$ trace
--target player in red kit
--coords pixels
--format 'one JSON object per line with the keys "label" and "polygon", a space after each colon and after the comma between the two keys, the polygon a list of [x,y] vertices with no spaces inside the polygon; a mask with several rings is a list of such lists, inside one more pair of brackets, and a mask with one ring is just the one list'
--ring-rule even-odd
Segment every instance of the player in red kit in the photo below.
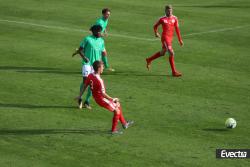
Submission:
{"label": "player in red kit", "polygon": [[85,82],[84,87],[80,93],[80,95],[75,99],[81,100],[81,97],[87,87],[90,86],[93,96],[97,104],[102,107],[114,113],[112,126],[111,133],[114,134],[122,134],[122,131],[118,131],[116,127],[117,127],[118,121],[120,121],[124,129],[126,129],[133,124],[133,121],[127,121],[125,120],[123,115],[121,106],[118,98],[113,98],[109,96],[106,92],[104,83],[100,76],[100,75],[103,71],[104,67],[104,65],[102,61],[95,61],[93,64],[94,73],[89,74]]}
{"label": "player in red kit", "polygon": [[178,39],[178,40],[181,46],[184,44],[181,37],[179,28],[178,21],[177,17],[172,14],[172,12],[173,10],[171,5],[167,5],[165,8],[165,10],[166,16],[161,17],[156,23],[154,26],[154,30],[155,34],[156,37],[160,37],[160,35],[158,32],[158,26],[161,25],[162,25],[162,36],[161,34],[162,49],[161,51],[156,53],[150,57],[146,59],[147,66],[148,70],[149,70],[151,63],[153,60],[165,55],[166,52],[170,53],[169,54],[169,60],[171,67],[172,71],[172,75],[175,77],[178,77],[182,75],[181,73],[176,70],[174,60],[174,52],[172,46],[172,42],[174,31],[175,29]]}

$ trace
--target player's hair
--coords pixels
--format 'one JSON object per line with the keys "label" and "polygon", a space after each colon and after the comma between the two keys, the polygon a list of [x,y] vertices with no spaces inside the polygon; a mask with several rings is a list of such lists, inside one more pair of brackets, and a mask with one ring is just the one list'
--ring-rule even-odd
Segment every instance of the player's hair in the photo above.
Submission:
{"label": "player's hair", "polygon": [[112,11],[108,8],[104,8],[103,10],[102,8],[102,14],[105,14],[106,12],[110,12]]}
{"label": "player's hair", "polygon": [[172,9],[172,5],[166,5],[165,8],[165,10]]}
{"label": "player's hair", "polygon": [[91,32],[93,33],[97,32],[101,32],[102,31],[102,27],[99,25],[93,25],[90,29]]}
{"label": "player's hair", "polygon": [[98,61],[98,60],[93,63],[93,68],[96,73],[101,66],[102,64],[103,66],[103,62],[102,61]]}

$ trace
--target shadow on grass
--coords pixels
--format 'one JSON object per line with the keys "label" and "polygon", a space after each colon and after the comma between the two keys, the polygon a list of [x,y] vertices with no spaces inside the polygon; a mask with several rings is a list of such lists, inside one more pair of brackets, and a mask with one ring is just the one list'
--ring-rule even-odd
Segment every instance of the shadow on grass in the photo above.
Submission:
{"label": "shadow on grass", "polygon": [[81,74],[81,72],[75,71],[64,71],[58,68],[41,67],[25,67],[9,66],[0,66],[0,70],[5,70],[10,71],[10,70],[18,72],[27,73],[43,73],[47,74],[45,73],[58,74],[63,74],[65,75],[70,74],[68,75],[77,74]]}
{"label": "shadow on grass", "polygon": [[[103,75],[110,76],[128,76],[133,77],[131,76],[140,77],[157,77],[161,76],[168,77],[173,77],[170,75],[152,74],[148,73],[128,72],[130,71],[126,72],[109,72],[105,71],[105,72],[101,74]],[[44,70],[40,71],[36,70],[26,70],[28,71],[22,70],[17,71],[15,72],[30,73],[36,73],[53,74],[59,74],[68,75],[66,74],[70,75],[75,74],[79,75],[80,78],[81,76],[81,72],[72,71],[68,71],[52,70]]]}
{"label": "shadow on grass", "polygon": [[250,8],[250,6],[248,5],[178,5],[178,7],[185,7],[200,8],[237,8],[241,9],[242,7],[242,9],[246,8]]}
{"label": "shadow on grass", "polygon": [[29,71],[36,70],[38,71],[43,70],[60,70],[58,68],[54,68],[44,67],[24,67],[10,66],[0,66],[0,70],[20,70]]}
{"label": "shadow on grass", "polygon": [[169,75],[165,74],[167,75],[157,74],[151,74],[150,72],[146,73],[138,73],[138,71],[125,71],[127,72],[122,71],[118,71],[112,72],[104,71],[102,75],[104,75],[105,77],[105,75],[109,76],[110,74],[110,76],[114,75],[115,77],[115,75],[122,76],[128,76],[132,77],[130,76],[141,77],[157,77],[161,76],[168,77],[172,77],[172,75]]}
{"label": "shadow on grass", "polygon": [[218,132],[222,132],[227,131],[229,130],[225,128],[205,128],[201,130],[205,131]]}
{"label": "shadow on grass", "polygon": [[0,136],[3,135],[40,135],[57,134],[84,134],[88,135],[95,134],[109,134],[109,132],[108,130],[90,129],[0,129]]}
{"label": "shadow on grass", "polygon": [[30,70],[26,71],[24,70],[20,70],[15,72],[30,73],[38,73],[51,74],[49,73],[54,74],[60,74],[67,75],[78,74],[80,77],[81,73],[80,72],[72,71],[68,71],[54,70]]}
{"label": "shadow on grass", "polygon": [[[0,66],[0,70],[5,70],[9,71],[10,70],[22,73],[32,73],[49,74],[55,74],[72,75],[76,74],[80,76],[81,76],[81,71],[64,71],[60,69],[56,68],[42,67],[25,67],[7,66]],[[161,76],[171,78],[173,77],[171,75],[153,74],[149,72],[145,73],[138,73],[138,71],[114,71],[116,72],[103,71],[105,72],[101,75],[111,75],[116,76],[114,75],[123,76],[127,76],[144,77],[157,77]]]}
{"label": "shadow on grass", "polygon": [[33,109],[50,108],[54,109],[52,108],[57,109],[72,109],[77,107],[71,106],[61,106],[57,105],[59,106],[54,105],[56,106],[50,105],[41,105],[25,104],[12,104],[0,103],[0,107],[5,108],[20,108]]}

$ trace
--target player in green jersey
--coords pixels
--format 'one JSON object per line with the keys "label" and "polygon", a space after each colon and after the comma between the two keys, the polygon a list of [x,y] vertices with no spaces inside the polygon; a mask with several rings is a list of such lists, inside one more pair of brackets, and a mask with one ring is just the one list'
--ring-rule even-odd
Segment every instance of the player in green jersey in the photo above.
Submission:
{"label": "player in green jersey", "polygon": [[[101,38],[102,27],[99,25],[95,25],[90,28],[91,32],[92,30],[92,35],[90,35],[86,37],[81,41],[80,46],[72,55],[73,58],[76,54],[79,54],[81,56],[82,60],[82,72],[83,80],[80,86],[80,93],[83,88],[84,83],[89,74],[93,72],[93,68],[92,66],[95,61],[100,60],[101,60],[101,56],[104,54],[105,50],[104,42],[103,38]],[[88,90],[85,102],[84,101],[84,106],[89,109],[91,109],[90,104],[90,99],[92,95],[91,89],[89,87]],[[81,98],[78,102],[79,102],[79,106],[80,110],[83,106]]]}
{"label": "player in green jersey", "polygon": [[[98,19],[97,20],[95,23],[95,25],[100,25],[102,28],[102,37],[104,37],[108,36],[107,29],[108,24],[108,20],[110,16],[111,11],[109,10],[111,9],[105,8],[102,11],[102,17],[101,17]],[[107,55],[107,51],[105,50],[102,56],[102,60],[104,63],[105,69],[109,70],[110,71],[115,71],[115,70],[111,68],[108,62]]]}

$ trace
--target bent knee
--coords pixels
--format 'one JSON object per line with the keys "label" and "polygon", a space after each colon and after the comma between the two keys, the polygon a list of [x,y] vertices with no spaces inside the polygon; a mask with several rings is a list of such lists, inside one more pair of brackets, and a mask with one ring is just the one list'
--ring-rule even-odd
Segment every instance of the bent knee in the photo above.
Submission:
{"label": "bent knee", "polygon": [[174,54],[173,50],[168,50],[168,52],[170,56],[174,56]]}
{"label": "bent knee", "polygon": [[114,111],[115,113],[119,115],[121,113],[119,109],[117,107]]}
{"label": "bent knee", "polygon": [[160,52],[160,55],[163,56],[165,55],[166,51],[166,49],[162,49]]}

